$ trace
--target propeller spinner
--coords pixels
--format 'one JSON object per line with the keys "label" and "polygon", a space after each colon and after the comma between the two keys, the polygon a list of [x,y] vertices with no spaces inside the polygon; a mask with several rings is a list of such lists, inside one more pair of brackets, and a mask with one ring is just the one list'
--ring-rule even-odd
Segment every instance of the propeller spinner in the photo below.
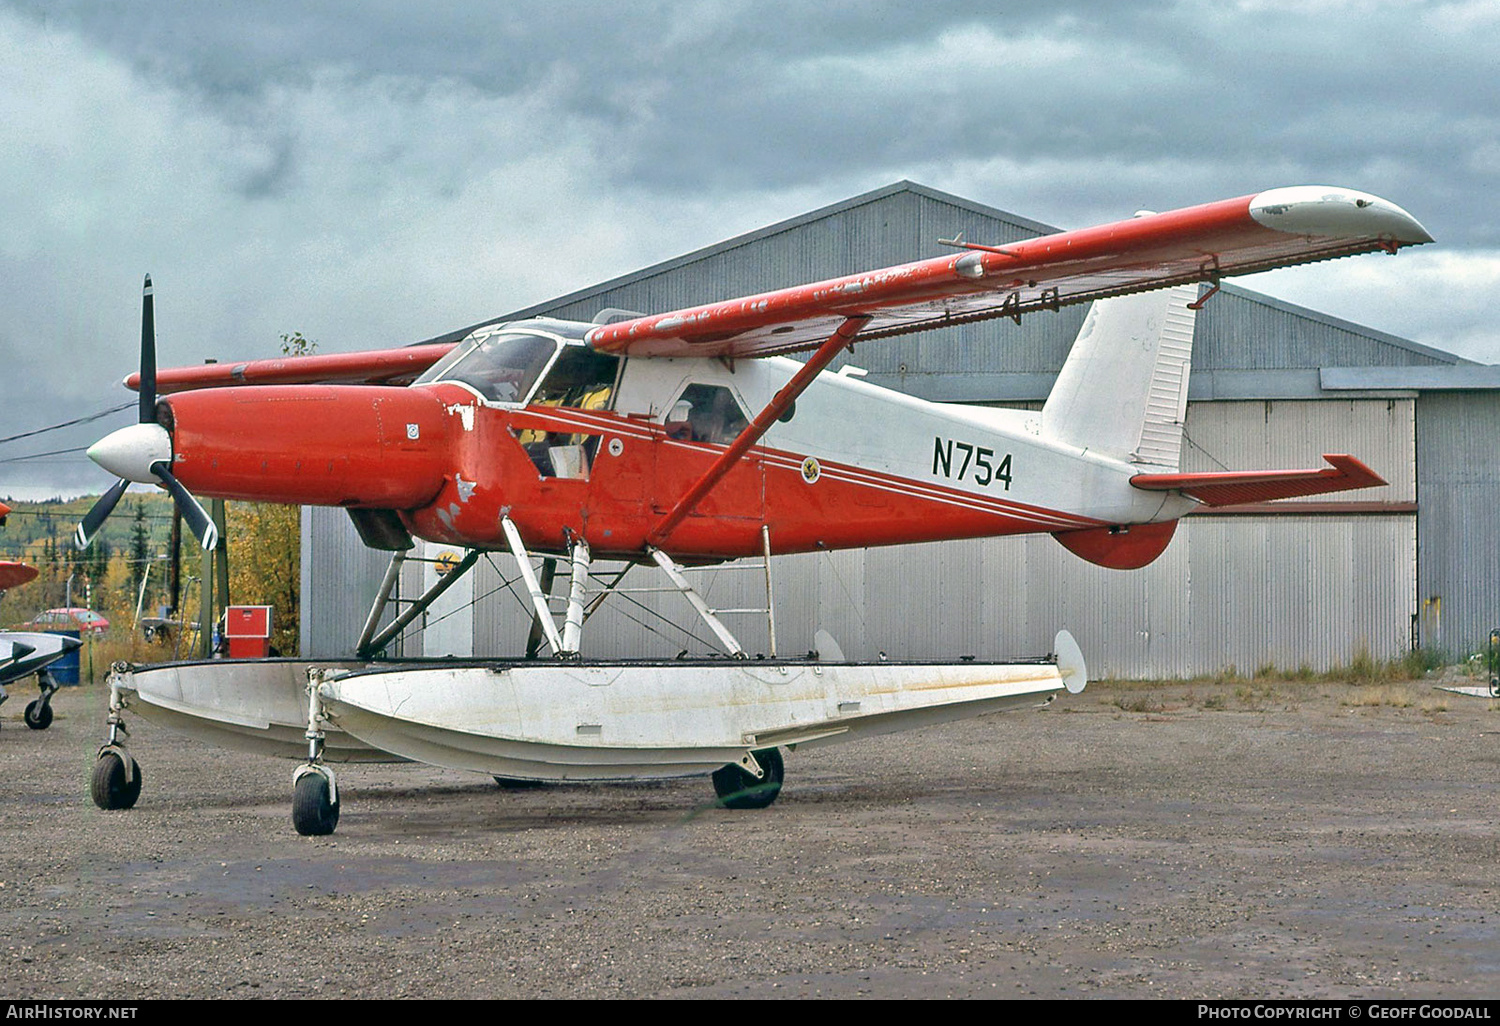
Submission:
{"label": "propeller spinner", "polygon": [[217,548],[219,532],[201,505],[171,473],[172,447],[170,434],[155,420],[156,396],[156,364],[152,278],[147,274],[144,282],[140,355],[139,422],[110,434],[90,447],[87,454],[97,464],[120,478],[90,509],[76,531],[75,542],[79,549],[86,548],[115,507],[131,482],[160,484],[171,494],[178,509],[205,551]]}

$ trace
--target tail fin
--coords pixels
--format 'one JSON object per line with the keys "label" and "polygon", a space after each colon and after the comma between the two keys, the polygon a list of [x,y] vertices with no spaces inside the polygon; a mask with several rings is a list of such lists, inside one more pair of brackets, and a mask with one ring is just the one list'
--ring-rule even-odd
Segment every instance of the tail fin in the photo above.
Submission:
{"label": "tail fin", "polygon": [[1197,284],[1094,302],[1042,411],[1042,435],[1150,469],[1178,470],[1186,407],[1195,314],[1188,304],[1196,298]]}

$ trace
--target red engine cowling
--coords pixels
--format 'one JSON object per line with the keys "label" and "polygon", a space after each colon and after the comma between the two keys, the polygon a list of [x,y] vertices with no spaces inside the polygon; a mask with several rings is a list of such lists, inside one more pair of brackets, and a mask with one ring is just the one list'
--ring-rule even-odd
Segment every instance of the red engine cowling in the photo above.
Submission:
{"label": "red engine cowling", "polygon": [[451,414],[431,391],[388,387],[292,385],[192,391],[165,398],[158,404],[158,419],[172,435],[173,473],[195,494],[229,499],[296,504],[414,510],[429,503],[438,492],[451,465]]}

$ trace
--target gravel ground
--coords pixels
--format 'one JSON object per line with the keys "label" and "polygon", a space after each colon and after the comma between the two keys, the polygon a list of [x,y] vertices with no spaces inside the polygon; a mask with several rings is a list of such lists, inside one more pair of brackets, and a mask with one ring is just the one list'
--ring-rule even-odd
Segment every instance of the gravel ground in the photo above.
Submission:
{"label": "gravel ground", "polygon": [[1440,694],[1425,683],[1367,686],[1257,681],[1233,684],[1092,687],[1049,708],[787,755],[787,789],[770,810],[740,813],[713,808],[708,780],[502,791],[486,778],[414,765],[343,768],[343,819],[331,838],[297,837],[289,817],[292,764],[206,747],[134,718],[131,748],[145,768],[145,790],[135,810],[103,813],[89,801],[87,780],[103,730],[105,695],[101,686],[64,689],[51,730],[34,733],[20,723],[29,690],[13,686],[0,731],[0,938],[6,998],[423,997],[1023,997],[1458,998],[1500,996],[1499,713],[1494,702]]}

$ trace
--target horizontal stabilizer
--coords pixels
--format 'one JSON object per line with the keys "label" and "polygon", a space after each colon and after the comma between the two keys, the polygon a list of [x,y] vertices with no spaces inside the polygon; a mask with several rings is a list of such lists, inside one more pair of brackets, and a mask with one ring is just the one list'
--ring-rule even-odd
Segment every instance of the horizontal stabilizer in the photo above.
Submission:
{"label": "horizontal stabilizer", "polygon": [[1150,491],[1178,491],[1209,506],[1223,506],[1259,502],[1385,485],[1386,481],[1352,455],[1325,454],[1324,458],[1332,469],[1236,472],[1142,474],[1132,477],[1130,483],[1137,488]]}

